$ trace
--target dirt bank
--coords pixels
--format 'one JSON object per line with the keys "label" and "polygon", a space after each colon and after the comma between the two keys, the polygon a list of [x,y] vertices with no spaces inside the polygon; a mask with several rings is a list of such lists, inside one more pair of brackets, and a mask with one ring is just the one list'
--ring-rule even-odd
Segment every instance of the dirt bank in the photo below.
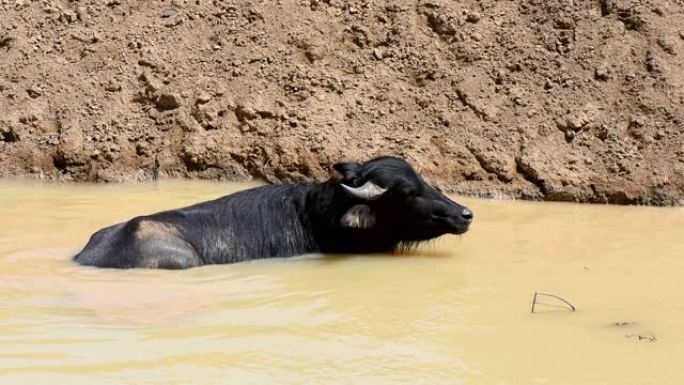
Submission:
{"label": "dirt bank", "polygon": [[684,203],[684,4],[665,0],[386,1],[301,0],[297,1],[128,1],[124,0],[54,1],[0,0],[0,175],[96,181],[147,180],[160,177],[186,177],[220,179],[263,178],[271,182],[325,179],[331,164],[341,159],[363,159],[380,154],[396,154],[408,158],[431,180],[452,191],[471,194],[536,199],[666,205]]}

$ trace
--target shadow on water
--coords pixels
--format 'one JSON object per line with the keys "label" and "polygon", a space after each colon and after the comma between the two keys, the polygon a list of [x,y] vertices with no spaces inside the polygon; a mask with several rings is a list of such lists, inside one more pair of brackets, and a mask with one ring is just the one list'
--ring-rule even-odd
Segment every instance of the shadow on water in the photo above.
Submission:
{"label": "shadow on water", "polygon": [[317,255],[314,257],[308,257],[306,258],[316,259],[321,261],[334,263],[357,259],[367,259],[367,258],[380,260],[403,259],[437,258],[451,258],[455,255],[446,251],[437,250],[427,251],[421,251],[419,252],[398,251],[390,253],[380,253],[358,254],[359,255],[351,254],[325,254]]}
{"label": "shadow on water", "polygon": [[452,236],[445,236],[436,240],[432,240],[408,245],[401,246],[392,252],[384,253],[348,254],[319,254],[309,257],[319,259],[328,262],[337,262],[345,260],[361,258],[385,259],[402,258],[400,259],[411,258],[458,258],[458,250],[453,250],[449,249],[444,241],[453,242]]}

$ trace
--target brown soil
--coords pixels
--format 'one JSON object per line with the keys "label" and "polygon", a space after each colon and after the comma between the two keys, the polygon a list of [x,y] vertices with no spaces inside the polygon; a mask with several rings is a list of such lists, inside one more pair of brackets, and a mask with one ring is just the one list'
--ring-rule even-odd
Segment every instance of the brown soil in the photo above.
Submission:
{"label": "brown soil", "polygon": [[406,157],[431,180],[448,190],[476,195],[571,201],[666,205],[684,203],[684,2],[673,0],[576,0],[468,1],[272,0],[264,1],[0,0],[0,175],[88,181],[148,180],[160,177],[230,179],[263,178],[270,182],[322,180],[336,161],[390,154]]}

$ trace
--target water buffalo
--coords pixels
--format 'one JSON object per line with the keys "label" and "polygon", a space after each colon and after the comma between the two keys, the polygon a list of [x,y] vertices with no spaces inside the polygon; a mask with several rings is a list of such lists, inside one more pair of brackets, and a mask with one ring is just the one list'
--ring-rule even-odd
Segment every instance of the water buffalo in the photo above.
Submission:
{"label": "water buffalo", "polygon": [[474,217],[470,210],[456,203],[425,182],[406,161],[392,157],[379,157],[363,163],[337,163],[333,167],[340,175],[318,184],[269,185],[245,190],[214,200],[187,207],[139,217],[100,230],[93,235],[85,247],[73,259],[80,264],[114,268],[150,268],[181,269],[210,264],[224,264],[263,258],[286,257],[311,253],[363,253],[390,252],[401,246],[410,245],[449,233],[461,234],[467,231]]}

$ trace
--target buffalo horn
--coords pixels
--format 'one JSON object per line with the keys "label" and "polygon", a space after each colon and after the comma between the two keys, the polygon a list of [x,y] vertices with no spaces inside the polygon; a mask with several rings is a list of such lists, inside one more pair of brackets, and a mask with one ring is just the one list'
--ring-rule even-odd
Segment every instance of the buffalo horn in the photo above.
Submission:
{"label": "buffalo horn", "polygon": [[365,184],[357,188],[348,186],[344,184],[341,184],[344,189],[352,195],[358,198],[366,200],[372,200],[377,198],[387,191],[387,188],[382,188],[370,181],[367,181]]}

